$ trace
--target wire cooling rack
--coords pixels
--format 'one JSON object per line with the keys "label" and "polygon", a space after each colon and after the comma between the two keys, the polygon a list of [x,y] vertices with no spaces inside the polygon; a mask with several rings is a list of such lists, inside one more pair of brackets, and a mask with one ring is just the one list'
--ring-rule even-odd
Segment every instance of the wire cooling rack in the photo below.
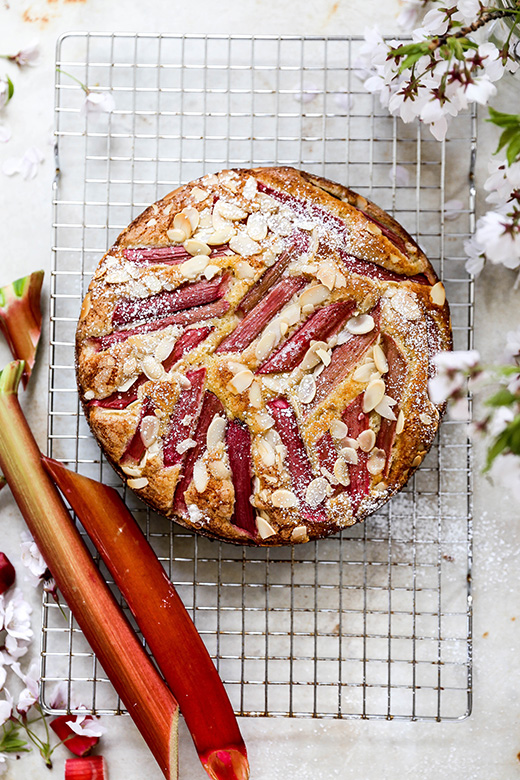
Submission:
{"label": "wire cooling rack", "polygon": [[[418,240],[444,280],[451,305],[456,348],[471,347],[473,289],[464,269],[463,241],[471,231],[474,218],[473,166],[476,147],[474,114],[455,117],[445,144],[436,142],[425,128],[404,124],[389,116],[356,78],[355,63],[362,41],[344,37],[94,34],[68,33],[58,42],[56,86],[56,178],[54,194],[54,264],[51,283],[49,453],[83,473],[120,487],[120,481],[102,458],[79,410],[74,373],[74,334],[81,301],[99,259],[120,232],[143,208],[181,183],[227,166],[285,164],[300,167],[351,186],[396,216]],[[292,548],[269,549],[242,548],[201,538],[150,512],[131,495],[125,496],[186,604],[224,680],[236,712],[242,715],[389,718],[420,720],[462,719],[471,711],[471,544],[470,449],[465,424],[445,419],[436,443],[407,487],[373,517],[333,538]],[[81,701],[95,713],[122,712],[120,702],[70,614],[66,621],[52,598],[46,597],[43,609],[43,703],[49,710],[55,681],[66,681],[70,705]],[[115,107],[111,113],[84,113],[84,91],[73,78],[112,95]],[[449,200],[462,200],[462,210],[453,212]]]}

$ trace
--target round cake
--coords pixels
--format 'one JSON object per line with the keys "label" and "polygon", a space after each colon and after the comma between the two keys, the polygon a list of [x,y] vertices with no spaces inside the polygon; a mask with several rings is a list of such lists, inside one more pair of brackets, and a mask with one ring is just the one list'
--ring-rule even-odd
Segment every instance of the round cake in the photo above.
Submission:
{"label": "round cake", "polygon": [[123,231],[97,267],[82,306],[77,332],[77,381],[86,418],[106,457],[132,490],[155,510],[208,537],[244,544],[275,545],[299,543],[329,535],[364,519],[404,485],[433,442],[443,409],[430,402],[427,386],[435,352],[451,348],[450,317],[443,286],[421,249],[396,221],[368,200],[341,185],[295,169],[279,167],[223,171],[184,185],[149,207]]}

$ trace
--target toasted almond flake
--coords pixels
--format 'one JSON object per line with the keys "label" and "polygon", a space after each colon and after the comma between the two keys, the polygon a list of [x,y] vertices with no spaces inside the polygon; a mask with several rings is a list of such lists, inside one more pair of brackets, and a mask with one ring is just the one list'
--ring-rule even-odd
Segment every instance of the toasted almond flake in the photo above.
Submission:
{"label": "toasted almond flake", "polygon": [[84,397],[87,401],[91,400],[95,398],[95,393],[91,390],[89,390],[85,392]]}
{"label": "toasted almond flake", "polygon": [[357,439],[360,449],[364,452],[369,452],[375,446],[376,438],[375,432],[371,429],[366,429],[360,433]]}
{"label": "toasted almond flake", "polygon": [[311,375],[305,375],[301,381],[298,387],[298,397],[301,403],[306,404],[311,403],[314,398],[316,394],[316,383],[314,377]]}
{"label": "toasted almond flake", "polygon": [[242,196],[251,201],[255,196],[257,192],[257,183],[255,177],[249,176],[246,181],[244,186],[242,190]]}
{"label": "toasted almond flake", "polygon": [[228,243],[232,237],[236,235],[236,230],[230,223],[221,227],[213,232],[206,235],[205,240],[206,244],[210,246],[219,246]]}
{"label": "toasted almond flake", "polygon": [[342,288],[346,287],[347,282],[346,278],[341,272],[337,271],[336,272],[335,287],[338,288]]}
{"label": "toasted almond flake", "polygon": [[292,491],[285,489],[281,488],[271,493],[271,502],[274,507],[281,508],[292,508],[298,506],[298,500],[296,495]]}
{"label": "toasted almond flake", "polygon": [[260,383],[254,380],[249,389],[249,402],[252,407],[256,409],[261,409],[263,405],[263,402]]}
{"label": "toasted almond flake", "polygon": [[276,457],[274,448],[264,437],[259,436],[256,443],[259,455],[261,459],[264,466],[269,468],[275,465]]}
{"label": "toasted almond flake", "polygon": [[330,291],[335,287],[336,279],[336,268],[332,263],[322,262],[319,265],[317,275],[318,280]]}
{"label": "toasted almond flake", "polygon": [[346,424],[342,420],[338,419],[333,419],[330,424],[330,428],[329,429],[332,437],[336,439],[340,440],[346,437],[348,433],[348,428]]}
{"label": "toasted almond flake", "polygon": [[230,361],[232,360],[228,361],[227,365],[230,371],[235,375],[240,372],[246,370],[248,370],[248,366],[244,364],[237,361]]}
{"label": "toasted almond flake", "polygon": [[375,366],[378,371],[382,374],[387,373],[388,369],[388,363],[385,354],[383,350],[379,344],[375,344],[373,348],[373,353]]}
{"label": "toasted almond flake", "polygon": [[331,488],[327,480],[323,477],[318,477],[311,481],[307,487],[305,495],[305,501],[311,508],[315,508],[325,500],[331,493]]}
{"label": "toasted almond flake", "polygon": [[346,436],[341,442],[342,447],[347,447],[356,450],[359,448],[359,444],[358,440],[350,437]]}
{"label": "toasted almond flake", "polygon": [[171,353],[175,345],[176,341],[175,337],[169,337],[161,340],[156,346],[153,354],[156,361],[162,363]]}
{"label": "toasted almond flake", "polygon": [[151,218],[146,224],[146,227],[152,227],[156,225],[157,224],[157,220],[155,218]]}
{"label": "toasted almond flake", "polygon": [[205,200],[209,195],[208,191],[200,187],[196,186],[191,189],[191,195],[195,202],[199,203]]}
{"label": "toasted almond flake", "polygon": [[363,401],[363,411],[366,413],[373,410],[383,399],[385,392],[385,384],[383,380],[378,379],[369,383],[365,391]]}
{"label": "toasted almond flake", "polygon": [[404,415],[403,410],[400,410],[397,418],[397,422],[395,430],[396,435],[399,435],[404,429],[405,418]]}
{"label": "toasted almond flake", "polygon": [[123,284],[124,282],[128,282],[132,278],[126,269],[127,268],[114,268],[112,271],[108,271],[105,275],[105,282],[108,284]]}
{"label": "toasted almond flake", "polygon": [[177,454],[182,454],[192,448],[196,446],[196,442],[191,438],[187,438],[179,443],[176,447]]}
{"label": "toasted almond flake", "polygon": [[349,469],[346,461],[343,457],[339,457],[336,461],[334,465],[334,475],[340,485],[347,486],[351,483],[350,482]]}
{"label": "toasted almond flake", "polygon": [[308,532],[306,526],[298,526],[293,529],[291,536],[291,541],[295,543],[302,543],[308,541]]}
{"label": "toasted almond flake", "polygon": [[277,335],[273,332],[266,331],[262,336],[257,343],[255,347],[255,355],[259,360],[263,361],[270,353],[274,347],[277,341]]}
{"label": "toasted almond flake", "polygon": [[246,261],[239,261],[235,267],[235,274],[238,279],[254,279],[255,273],[255,269]]}
{"label": "toasted almond flake", "polygon": [[205,270],[208,264],[208,259],[206,255],[202,254],[201,255],[195,256],[179,265],[178,267],[181,274],[188,279],[195,279]]}
{"label": "toasted almond flake", "polygon": [[176,214],[173,221],[174,229],[182,231],[185,235],[187,240],[192,236],[193,230],[191,223],[188,217],[185,213],[181,212]]}
{"label": "toasted almond flake", "polygon": [[169,240],[175,243],[183,243],[187,239],[187,235],[184,231],[180,229],[175,228],[167,230],[167,236]]}
{"label": "toasted almond flake", "polygon": [[361,195],[357,195],[356,200],[356,207],[361,210],[366,209],[366,208],[368,204],[367,200],[362,196]]}
{"label": "toasted almond flake", "polygon": [[117,387],[118,392],[124,393],[128,391],[130,389],[137,379],[137,375],[132,375],[134,376],[131,376],[124,382]]}
{"label": "toasted almond flake", "polygon": [[358,465],[358,455],[356,449],[346,446],[348,447],[343,447],[340,451],[340,456],[344,459],[346,463],[354,465]]}
{"label": "toasted almond flake", "polygon": [[127,480],[127,485],[132,489],[141,489],[145,487],[149,484],[147,477],[140,477]]}
{"label": "toasted almond flake", "polygon": [[320,470],[323,475],[328,480],[331,485],[337,485],[338,481],[334,474],[329,471],[324,467],[321,467]]}
{"label": "toasted almond flake", "polygon": [[215,415],[207,430],[206,441],[208,450],[216,449],[218,446],[224,442],[224,438],[226,426],[226,419],[219,415]]}
{"label": "toasted almond flake", "polygon": [[184,375],[180,373],[177,377],[179,384],[182,389],[187,389],[191,388],[191,383],[189,379]]}
{"label": "toasted almond flake", "polygon": [[368,459],[367,464],[367,470],[371,475],[375,476],[381,473],[384,469],[386,462],[386,453],[383,449],[375,448]]}
{"label": "toasted almond flake", "polygon": [[162,365],[151,355],[146,355],[143,359],[141,365],[143,371],[148,378],[149,379],[155,381],[159,380],[164,374],[164,369]]}
{"label": "toasted almond flake", "polygon": [[257,242],[252,240],[245,232],[239,232],[229,240],[229,247],[235,253],[244,257],[248,257],[257,254],[261,251],[261,247]]}
{"label": "toasted almond flake", "polygon": [[138,466],[124,465],[125,466],[121,466],[122,471],[127,475],[131,477],[138,477],[142,476],[142,471]]}
{"label": "toasted almond flake", "polygon": [[[211,250],[207,243],[191,238],[184,242],[183,246],[190,255],[195,256],[208,256],[211,254]],[[185,262],[181,265],[184,266]]]}
{"label": "toasted almond flake", "polygon": [[104,264],[100,266],[99,265],[95,272],[93,278],[96,279],[101,278],[107,271],[107,266]]}
{"label": "toasted almond flake", "polygon": [[221,460],[215,460],[208,464],[208,470],[215,478],[220,479],[227,479],[230,475],[230,471],[226,464]]}
{"label": "toasted almond flake", "polygon": [[310,306],[316,306],[325,301],[329,296],[329,291],[325,285],[321,284],[315,284],[305,289],[299,297],[299,303],[301,307]]}
{"label": "toasted almond flake", "polygon": [[426,413],[420,413],[419,418],[423,424],[428,426],[432,424],[432,420],[431,416]]}
{"label": "toasted almond flake", "polygon": [[276,393],[281,392],[283,388],[282,382],[277,377],[262,376],[261,379],[262,384],[270,390]]}
{"label": "toasted almond flake", "polygon": [[193,481],[196,489],[198,493],[204,493],[209,483],[210,477],[206,465],[203,460],[199,458],[195,463],[193,469]]}
{"label": "toasted almond flake", "polygon": [[379,492],[383,492],[388,489],[386,488],[388,487],[386,483],[382,481],[380,482],[379,482],[373,486],[373,490]]}
{"label": "toasted almond flake", "polygon": [[247,369],[236,374],[232,380],[228,383],[228,387],[230,387],[233,391],[237,393],[241,393],[248,389],[252,383],[254,379],[254,374],[248,369]]}
{"label": "toasted almond flake", "polygon": [[279,318],[281,322],[283,322],[290,326],[294,325],[299,322],[301,314],[301,310],[299,304],[291,304],[284,308],[280,314]]}
{"label": "toasted almond flake", "polygon": [[354,381],[364,384],[370,382],[373,372],[374,364],[370,363],[359,366],[355,371],[353,375]]}
{"label": "toasted almond flake", "polygon": [[390,420],[395,421],[396,417],[391,407],[395,405],[396,401],[388,396],[386,394],[381,401],[376,405],[375,410],[380,416]]}
{"label": "toasted almond flake", "polygon": [[368,221],[365,226],[368,231],[374,235],[381,235],[382,231],[380,227],[374,223]]}
{"label": "toasted almond flake", "polygon": [[302,307],[301,311],[303,316],[306,317],[314,312],[315,308],[312,304],[307,304]]}
{"label": "toasted almond flake", "polygon": [[326,349],[320,348],[319,347],[316,351],[316,355],[318,356],[325,366],[328,366],[331,362],[331,358],[330,351]]}
{"label": "toasted almond flake", "polygon": [[390,302],[393,309],[404,317],[407,321],[416,321],[421,315],[421,310],[413,295],[403,290],[399,290],[391,297]]}
{"label": "toasted almond flake", "polygon": [[360,314],[349,319],[346,325],[346,329],[351,333],[355,335],[360,335],[365,334],[373,330],[375,323],[373,317],[367,314]]}
{"label": "toasted almond flake", "polygon": [[274,419],[269,413],[264,411],[260,411],[254,415],[254,420],[257,426],[261,431],[265,431],[271,429],[274,425]]}
{"label": "toasted almond flake", "polygon": [[260,213],[254,213],[248,217],[246,229],[250,238],[256,241],[262,241],[267,235],[267,222],[264,216]]}
{"label": "toasted almond flake", "polygon": [[261,539],[267,539],[276,534],[275,529],[264,518],[257,514],[256,519],[256,524],[258,533]]}
{"label": "toasted almond flake", "polygon": [[158,419],[155,415],[148,415],[143,418],[140,425],[140,435],[143,443],[146,448],[150,447],[156,440],[158,436],[160,423]]}
{"label": "toasted almond flake", "polygon": [[240,221],[247,218],[248,212],[236,204],[223,200],[219,200],[215,206],[215,210],[226,220],[235,221]]}
{"label": "toasted almond flake", "polygon": [[322,341],[317,341],[309,347],[303,360],[299,367],[303,370],[312,369],[320,363],[320,357],[316,354],[318,349],[327,349],[327,343]]}
{"label": "toasted almond flake", "polygon": [[435,305],[442,306],[444,305],[446,298],[445,289],[442,282],[438,282],[430,289],[430,297],[432,301]]}
{"label": "toasted almond flake", "polygon": [[163,210],[163,214],[166,216],[168,216],[171,212],[173,208],[174,204],[173,203],[169,203]]}
{"label": "toasted almond flake", "polygon": [[220,271],[220,267],[215,265],[209,264],[205,269],[203,273],[206,279],[210,280]]}
{"label": "toasted almond flake", "polygon": [[192,231],[193,233],[199,225],[200,220],[200,216],[199,211],[192,206],[187,206],[189,207],[184,208],[181,213],[186,216],[190,223]]}

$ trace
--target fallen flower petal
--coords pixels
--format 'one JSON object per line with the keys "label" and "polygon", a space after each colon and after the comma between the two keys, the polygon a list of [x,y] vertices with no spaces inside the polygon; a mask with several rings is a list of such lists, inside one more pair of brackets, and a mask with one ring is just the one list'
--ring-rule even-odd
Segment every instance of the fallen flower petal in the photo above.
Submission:
{"label": "fallen flower petal", "polygon": [[39,57],[39,46],[37,42],[33,42],[32,44],[20,50],[17,54],[4,56],[7,59],[15,63],[20,67],[33,66]]}
{"label": "fallen flower petal", "polygon": [[30,146],[21,159],[13,157],[6,160],[2,166],[2,170],[5,175],[10,176],[20,174],[24,180],[34,179],[38,172],[39,165],[43,162],[44,158],[40,150],[34,146]]}
{"label": "fallen flower petal", "polygon": [[81,110],[86,113],[104,113],[102,112],[111,113],[115,108],[115,102],[113,96],[107,92],[96,92],[88,90]]}
{"label": "fallen flower petal", "polygon": [[66,722],[73,732],[80,736],[95,737],[101,737],[106,731],[106,729],[90,716],[85,706],[81,705],[74,710],[74,719]]}
{"label": "fallen flower petal", "polygon": [[6,143],[11,139],[12,133],[10,127],[4,124],[0,124],[0,142],[2,143]]}

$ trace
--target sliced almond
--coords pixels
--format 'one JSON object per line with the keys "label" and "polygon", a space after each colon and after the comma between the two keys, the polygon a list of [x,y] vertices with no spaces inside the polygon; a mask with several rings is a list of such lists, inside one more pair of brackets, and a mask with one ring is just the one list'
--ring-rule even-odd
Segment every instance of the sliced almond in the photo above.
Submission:
{"label": "sliced almond", "polygon": [[105,275],[105,282],[109,284],[125,283],[131,279],[131,277],[127,270],[121,267],[108,271]]}
{"label": "sliced almond", "polygon": [[255,241],[260,241],[266,238],[268,229],[266,220],[263,214],[259,213],[253,213],[248,217],[246,229],[249,237]]}
{"label": "sliced almond", "polygon": [[[192,206],[185,207],[181,213],[186,216],[189,221],[191,226],[192,232],[196,232],[195,231],[199,225],[200,220],[200,216],[199,211]],[[175,226],[175,219],[174,224]]]}
{"label": "sliced almond", "polygon": [[413,468],[414,467],[418,467],[421,463],[422,461],[422,457],[419,453],[414,459],[412,463]]}
{"label": "sliced almond", "polygon": [[257,242],[253,240],[244,232],[239,232],[229,240],[229,246],[232,251],[243,257],[248,257],[257,254],[261,251],[261,247]]}
{"label": "sliced almond", "polygon": [[331,355],[329,350],[319,347],[321,348],[316,349],[316,354],[320,359],[323,363],[326,366],[330,365],[331,361]]}
{"label": "sliced almond", "polygon": [[382,231],[380,227],[374,223],[367,221],[365,227],[368,231],[374,235],[381,235]]}
{"label": "sliced almond", "polygon": [[420,413],[419,418],[424,425],[429,426],[433,423],[432,419],[430,415],[426,413]]}
{"label": "sliced almond", "polygon": [[335,287],[338,288],[342,288],[346,287],[347,283],[347,279],[346,278],[341,272],[337,271],[336,272]]}
{"label": "sliced almond", "polygon": [[357,438],[358,443],[360,449],[364,452],[369,452],[375,446],[376,438],[375,432],[369,428],[360,433]]}
{"label": "sliced almond", "polygon": [[305,501],[311,508],[315,508],[325,500],[332,492],[328,481],[323,477],[318,477],[311,481],[307,487],[305,495]]}
{"label": "sliced almond", "polygon": [[211,249],[206,243],[194,238],[190,238],[184,242],[183,246],[190,255],[195,256],[209,256],[211,253]]}
{"label": "sliced almond", "polygon": [[255,269],[246,261],[239,261],[235,267],[235,274],[238,279],[246,279],[250,280],[254,279],[255,275]]}
{"label": "sliced almond", "polygon": [[358,455],[356,449],[352,447],[343,447],[340,451],[340,456],[344,459],[346,463],[353,465],[358,465]]}
{"label": "sliced almond", "polygon": [[292,491],[281,488],[274,491],[271,495],[271,502],[274,507],[281,508],[292,508],[298,506],[298,498]]}
{"label": "sliced almond", "polygon": [[252,383],[254,379],[254,374],[248,369],[247,369],[236,374],[232,380],[228,383],[228,387],[230,387],[233,391],[237,393],[241,393],[248,389]]}
{"label": "sliced almond", "polygon": [[255,178],[250,175],[247,179],[245,184],[242,190],[242,194],[246,199],[251,200],[254,198],[257,192],[257,183]]}
{"label": "sliced almond", "polygon": [[256,524],[258,533],[261,539],[267,539],[276,534],[276,530],[265,519],[258,514],[256,517]]}
{"label": "sliced almond", "polygon": [[187,438],[179,443],[176,447],[177,454],[183,454],[189,450],[196,446],[196,441],[190,438]]}
{"label": "sliced almond", "polygon": [[160,341],[156,347],[154,351],[154,357],[157,362],[162,363],[172,352],[176,342],[176,338],[172,337],[170,338],[165,338]]}
{"label": "sliced almond", "polygon": [[279,317],[280,321],[285,323],[290,326],[294,325],[299,322],[301,315],[301,307],[297,304],[291,304],[283,309]]}
{"label": "sliced almond", "polygon": [[256,443],[259,455],[261,459],[264,466],[268,468],[275,466],[276,457],[274,447],[264,438],[259,436]]}
{"label": "sliced almond", "polygon": [[146,448],[150,447],[156,440],[158,436],[160,423],[159,419],[154,415],[147,415],[142,419],[139,430],[142,442]]}
{"label": "sliced almond", "polygon": [[149,484],[147,477],[137,477],[139,478],[134,478],[127,480],[127,485],[132,489],[141,489],[145,487]]}
{"label": "sliced almond", "polygon": [[151,380],[156,381],[160,379],[165,374],[164,369],[162,365],[151,355],[146,355],[143,359],[141,363],[142,369],[146,376]]}
{"label": "sliced almond", "polygon": [[230,471],[226,464],[221,460],[212,460],[208,465],[208,469],[211,474],[218,479],[226,479],[230,477]]}
{"label": "sliced almond", "polygon": [[316,306],[328,299],[329,295],[329,291],[325,285],[321,284],[317,284],[309,287],[304,290],[299,297],[299,302],[300,306]]}
{"label": "sliced almond", "polygon": [[219,273],[220,269],[220,267],[215,265],[209,264],[211,265],[206,266],[203,273],[206,279],[211,280],[215,275]]}
{"label": "sliced almond", "polygon": [[187,240],[190,238],[193,232],[193,229],[190,221],[187,215],[181,212],[176,214],[173,221],[174,229],[181,231],[185,234]]}
{"label": "sliced almond", "polygon": [[271,429],[274,425],[275,421],[273,417],[269,413],[264,411],[260,411],[254,415],[254,419],[255,423],[259,430],[264,431]]}
{"label": "sliced almond", "polygon": [[442,282],[438,282],[430,289],[430,296],[431,300],[435,305],[439,306],[443,306],[445,302],[446,298],[445,289]]}
{"label": "sliced almond", "polygon": [[372,331],[375,325],[373,317],[367,314],[362,314],[353,317],[347,321],[346,327],[349,332],[355,335],[361,335]]}
{"label": "sliced almond", "polygon": [[183,230],[176,228],[172,229],[168,229],[166,233],[169,240],[175,243],[183,243],[187,239],[187,235]]}
{"label": "sliced almond", "polygon": [[[130,377],[124,382],[117,387],[117,391],[123,393],[127,392],[130,389],[137,379],[137,375],[135,375]],[[87,397],[86,395],[85,393],[85,397]]]}
{"label": "sliced almond", "polygon": [[309,347],[305,356],[300,366],[301,370],[306,370],[316,367],[320,362],[320,358],[317,354],[317,350],[326,350],[327,346],[326,342],[321,341],[317,341]]}
{"label": "sliced almond", "polygon": [[263,405],[263,402],[260,382],[254,381],[251,385],[249,389],[249,401],[251,406],[256,409],[261,409]]}
{"label": "sliced almond", "polygon": [[371,379],[374,372],[374,363],[368,363],[360,366],[356,369],[353,375],[354,381],[364,384],[368,383]]}
{"label": "sliced almond", "polygon": [[339,484],[347,487],[350,483],[349,468],[347,462],[343,457],[339,457],[336,461],[334,465],[334,475]]}
{"label": "sliced almond", "polygon": [[367,464],[367,469],[370,474],[374,476],[380,474],[384,470],[386,462],[386,453],[383,449],[375,448],[372,452],[368,459]]}
{"label": "sliced almond", "polygon": [[421,315],[421,310],[414,296],[404,290],[399,290],[391,297],[390,302],[393,309],[404,317],[407,321],[416,321]]}
{"label": "sliced almond", "polygon": [[87,390],[84,395],[85,400],[89,401],[95,398],[95,393],[91,390]]}
{"label": "sliced almond", "polygon": [[205,200],[208,196],[210,192],[200,187],[196,186],[191,189],[191,195],[193,199],[197,204]]}
{"label": "sliced almond", "polygon": [[224,442],[224,438],[226,426],[226,419],[219,415],[215,415],[207,430],[206,438],[206,442],[208,450],[216,449],[220,444]]}
{"label": "sliced almond", "polygon": [[397,418],[397,422],[395,430],[396,435],[398,435],[403,432],[404,428],[405,419],[404,415],[403,410],[400,410]]}
{"label": "sliced almond", "polygon": [[384,396],[385,392],[385,384],[383,380],[377,379],[369,383],[365,391],[363,401],[363,411],[366,413],[373,410],[380,403]]}
{"label": "sliced almond", "polygon": [[126,466],[121,466],[122,471],[129,476],[134,477],[140,477],[142,473],[141,469],[139,467],[135,466],[125,465]]}
{"label": "sliced almond", "polygon": [[375,410],[380,416],[390,420],[395,421],[396,419],[395,413],[393,412],[392,408],[396,403],[396,401],[390,397],[386,395],[384,395],[383,399],[376,405]]}
{"label": "sliced almond", "polygon": [[295,543],[302,543],[308,541],[308,532],[306,526],[298,526],[293,529],[291,536],[291,541]]}
{"label": "sliced almond", "polygon": [[201,255],[192,257],[192,258],[182,263],[178,266],[180,272],[186,279],[195,279],[205,270],[208,264],[208,259],[206,255],[202,254]]}
{"label": "sliced almond", "polygon": [[236,204],[223,200],[219,200],[216,205],[215,208],[222,217],[227,220],[234,221],[240,221],[247,218],[248,212]]}
{"label": "sliced almond", "polygon": [[193,469],[193,480],[196,490],[200,493],[204,493],[209,483],[210,477],[206,465],[203,460],[199,458],[195,463]]}
{"label": "sliced almond", "polygon": [[348,428],[346,424],[342,420],[338,419],[333,419],[330,424],[330,428],[329,429],[332,437],[336,439],[340,440],[346,437],[348,433]]}
{"label": "sliced almond", "polygon": [[351,448],[355,450],[359,449],[359,444],[358,440],[347,436],[343,439],[342,439],[341,443],[342,447],[346,447]]}
{"label": "sliced almond", "polygon": [[228,243],[233,236],[235,236],[236,232],[235,228],[230,224],[223,226],[214,232],[206,235],[205,242],[210,246],[219,246]]}
{"label": "sliced almond", "polygon": [[385,354],[383,350],[379,344],[375,344],[373,348],[373,355],[375,366],[379,373],[383,374],[387,373],[388,369],[388,363]]}
{"label": "sliced almond", "polygon": [[323,262],[319,264],[317,276],[318,280],[330,291],[335,288],[336,278],[336,269],[334,265],[326,262]]}
{"label": "sliced almond", "polygon": [[302,404],[307,404],[311,403],[314,398],[316,394],[316,383],[314,377],[311,375],[305,375],[301,381],[298,387],[298,397]]}

